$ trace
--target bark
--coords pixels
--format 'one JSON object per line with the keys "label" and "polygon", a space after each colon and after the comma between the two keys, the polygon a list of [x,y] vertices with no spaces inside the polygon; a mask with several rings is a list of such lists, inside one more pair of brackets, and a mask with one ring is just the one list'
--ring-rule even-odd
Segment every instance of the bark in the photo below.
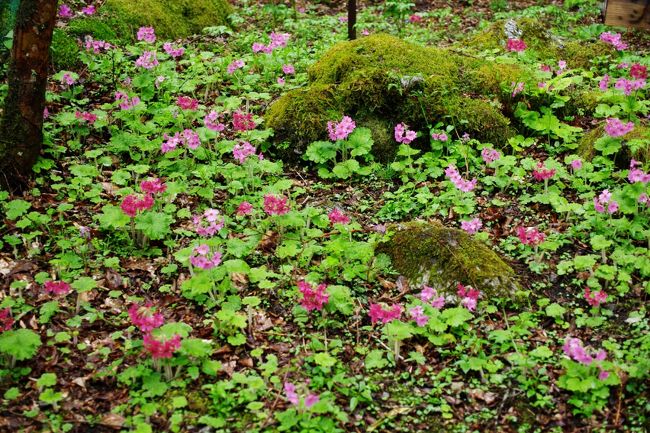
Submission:
{"label": "bark", "polygon": [[352,40],[356,39],[356,29],[357,13],[357,9],[356,0],[348,0],[347,6],[348,14],[348,40]]}
{"label": "bark", "polygon": [[40,154],[43,139],[42,130],[50,46],[57,12],[57,0],[21,0],[16,19],[13,44],[8,72],[8,92],[4,106],[4,111],[0,124],[0,186],[9,189],[19,189],[26,185],[32,172],[31,168]]}

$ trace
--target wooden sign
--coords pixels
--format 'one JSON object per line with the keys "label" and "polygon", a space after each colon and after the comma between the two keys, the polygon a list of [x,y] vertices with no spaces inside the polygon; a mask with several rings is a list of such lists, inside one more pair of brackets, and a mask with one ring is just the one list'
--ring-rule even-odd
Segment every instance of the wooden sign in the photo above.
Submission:
{"label": "wooden sign", "polygon": [[612,26],[619,26],[641,28],[646,29],[650,29],[650,0],[608,0],[605,4],[605,24]]}

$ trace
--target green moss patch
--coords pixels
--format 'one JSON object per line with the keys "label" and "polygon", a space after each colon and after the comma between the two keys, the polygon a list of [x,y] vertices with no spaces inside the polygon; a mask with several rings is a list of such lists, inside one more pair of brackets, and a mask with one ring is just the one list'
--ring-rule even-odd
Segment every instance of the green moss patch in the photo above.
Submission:
{"label": "green moss patch", "polygon": [[[330,49],[308,72],[310,84],[306,88],[290,91],[272,105],[266,115],[267,124],[274,129],[277,141],[290,143],[290,149],[280,149],[279,156],[286,159],[302,153],[310,142],[326,138],[326,125],[329,120],[339,120],[343,114],[351,116],[359,125],[371,125],[374,138],[382,140],[382,144],[373,149],[376,158],[384,161],[392,158],[398,146],[396,142],[385,143],[386,134],[392,134],[392,129],[397,123],[404,122],[412,129],[426,131],[439,121],[455,124],[459,130],[493,143],[502,144],[513,134],[509,118],[503,114],[501,108],[510,101],[512,81],[521,81],[536,85],[529,71],[519,66],[499,64],[441,49],[419,46],[388,35],[375,35],[350,42],[341,42]],[[429,139],[426,135],[415,142],[415,147],[426,148]],[[381,130],[375,131],[374,126],[380,126]]]}
{"label": "green moss patch", "polygon": [[[623,141],[622,147],[613,157],[619,167],[623,169],[628,167],[631,159],[635,159],[642,162],[646,162],[650,160],[650,128],[645,125],[637,125],[631,132],[622,137]],[[577,153],[584,159],[589,160],[602,153],[598,148],[598,142],[601,138],[606,136],[604,123],[585,134],[584,134],[578,145]]]}
{"label": "green moss patch", "polygon": [[416,221],[389,226],[388,230],[393,233],[391,239],[376,246],[376,253],[385,253],[391,258],[394,268],[414,284],[418,285],[427,284],[442,292],[455,293],[457,283],[468,284],[488,294],[508,295],[514,292],[518,287],[513,269],[483,243],[473,238],[461,230],[447,228],[438,223],[429,223]]}

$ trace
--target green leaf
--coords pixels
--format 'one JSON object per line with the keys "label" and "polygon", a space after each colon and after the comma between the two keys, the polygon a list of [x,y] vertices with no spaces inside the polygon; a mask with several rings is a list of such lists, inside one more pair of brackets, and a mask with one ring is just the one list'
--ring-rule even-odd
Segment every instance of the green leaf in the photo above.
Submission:
{"label": "green leaf", "polygon": [[39,313],[40,313],[39,320],[40,324],[46,324],[50,322],[51,317],[59,311],[59,304],[56,300],[54,301],[50,301],[43,304],[40,308]]}
{"label": "green leaf", "polygon": [[78,292],[87,292],[92,290],[97,287],[97,282],[93,278],[89,277],[80,277],[71,284],[71,287]]}
{"label": "green leaf", "polygon": [[10,330],[0,334],[0,353],[3,353],[13,357],[17,360],[24,360],[32,358],[36,354],[38,349],[41,345],[41,340],[39,335],[32,331],[27,329],[20,329],[16,330]]}
{"label": "green leaf", "polygon": [[314,356],[314,361],[318,366],[329,368],[335,365],[337,361],[337,359],[326,352],[320,352]]}
{"label": "green leaf", "polygon": [[347,142],[348,147],[351,149],[351,156],[360,156],[369,154],[371,149],[373,145],[372,132],[369,128],[361,127],[355,129],[353,133],[348,137]]}
{"label": "green leaf", "polygon": [[213,350],[211,342],[205,340],[194,338],[183,339],[181,345],[181,350],[188,356],[196,358],[207,358],[211,355]]}
{"label": "green leaf", "polygon": [[331,285],[327,287],[327,292],[329,296],[327,307],[328,310],[331,309],[339,312],[345,315],[351,315],[354,311],[354,302],[349,288],[345,286],[335,285]]}
{"label": "green leaf", "polygon": [[549,317],[558,318],[562,317],[566,311],[566,309],[559,304],[557,303],[553,303],[549,305],[548,305],[545,310],[546,313]]}
{"label": "green leaf", "polygon": [[548,358],[552,356],[553,354],[552,350],[550,349],[546,346],[539,346],[530,352],[530,356],[540,358]]}
{"label": "green leaf", "polygon": [[372,350],[367,354],[364,362],[366,370],[370,370],[378,368],[380,369],[386,367],[389,363],[387,359],[386,359],[384,355],[384,351],[380,350]]}
{"label": "green leaf", "polygon": [[335,143],[324,141],[317,141],[309,145],[305,153],[305,157],[309,160],[318,164],[322,164],[335,159],[338,147]]}
{"label": "green leaf", "polygon": [[170,227],[173,221],[172,216],[159,212],[147,212],[136,215],[135,219],[135,227],[139,230],[151,240],[158,240],[162,239],[171,232]]}
{"label": "green leaf", "polygon": [[400,341],[410,338],[413,334],[413,328],[411,324],[402,322],[398,320],[393,320],[384,326],[383,331],[389,339],[395,341],[395,340]]}
{"label": "green leaf", "polygon": [[50,404],[54,404],[61,400],[63,396],[61,392],[56,392],[52,389],[51,388],[47,388],[46,390],[42,392],[39,396],[39,400],[44,402],[45,403]]}
{"label": "green leaf", "polygon": [[20,199],[16,199],[9,202],[5,204],[6,217],[11,220],[14,220],[23,215],[32,205],[28,202]]}
{"label": "green leaf", "polygon": [[456,327],[461,325],[469,320],[473,319],[473,316],[470,311],[463,307],[457,307],[453,308],[447,309],[442,312],[441,317],[450,327]]}
{"label": "green leaf", "polygon": [[97,218],[100,224],[100,227],[107,230],[112,229],[118,229],[124,227],[130,223],[130,217],[125,214],[119,207],[111,205],[107,205],[102,208],[102,212]]}
{"label": "green leaf", "polygon": [[36,382],[37,387],[40,389],[47,387],[50,387],[56,385],[57,381],[57,377],[55,373],[45,373],[41,375],[41,376]]}

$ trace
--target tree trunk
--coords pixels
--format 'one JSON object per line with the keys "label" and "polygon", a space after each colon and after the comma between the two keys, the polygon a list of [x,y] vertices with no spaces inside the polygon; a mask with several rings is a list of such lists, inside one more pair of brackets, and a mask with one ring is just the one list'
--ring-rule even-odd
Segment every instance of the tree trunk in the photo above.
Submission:
{"label": "tree trunk", "polygon": [[356,0],[348,0],[347,6],[348,14],[348,40],[352,40],[356,39],[356,29],[357,13],[357,9]]}
{"label": "tree trunk", "polygon": [[0,185],[8,189],[22,188],[26,185],[31,173],[31,169],[41,151],[43,137],[42,130],[50,46],[57,12],[57,0],[21,0],[16,19],[13,44],[8,73],[8,92],[4,106],[4,111],[0,124]]}

